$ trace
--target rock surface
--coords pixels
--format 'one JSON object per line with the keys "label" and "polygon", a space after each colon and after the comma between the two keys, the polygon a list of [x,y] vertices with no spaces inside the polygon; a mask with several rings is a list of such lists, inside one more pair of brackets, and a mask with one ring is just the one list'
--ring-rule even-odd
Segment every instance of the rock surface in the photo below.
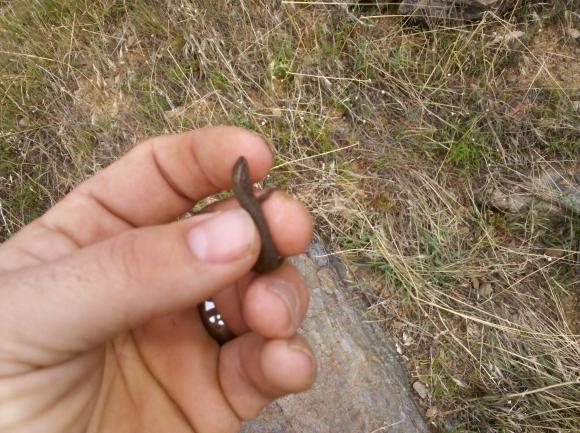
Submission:
{"label": "rock surface", "polygon": [[403,0],[399,7],[399,12],[404,15],[411,15],[434,18],[456,18],[468,20],[480,19],[485,11],[497,9],[506,0]]}
{"label": "rock surface", "polygon": [[313,389],[305,393],[289,396],[269,406],[256,421],[244,424],[243,433],[368,433],[372,432],[391,433],[426,433],[430,431],[421,413],[413,399],[409,378],[400,364],[394,345],[387,337],[383,328],[370,317],[365,317],[366,305],[360,294],[360,289],[355,289],[346,282],[344,268],[336,258],[327,254],[319,241],[314,241],[306,254],[296,257],[291,260],[303,273],[311,290],[311,304],[302,332],[310,342],[318,358],[319,370],[317,381]]}
{"label": "rock surface", "polygon": [[514,214],[526,213],[533,209],[535,214],[549,218],[556,218],[572,214],[580,215],[580,162],[572,167],[564,167],[553,165],[539,173],[530,173],[520,174],[517,178],[507,179],[497,176],[500,180],[486,183],[486,187],[477,194],[480,202],[488,204],[501,211]]}

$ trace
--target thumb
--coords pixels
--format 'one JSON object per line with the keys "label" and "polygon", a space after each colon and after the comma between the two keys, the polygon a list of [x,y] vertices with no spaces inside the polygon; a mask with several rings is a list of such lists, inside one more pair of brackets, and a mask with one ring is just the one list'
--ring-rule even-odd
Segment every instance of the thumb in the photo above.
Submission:
{"label": "thumb", "polygon": [[163,315],[192,307],[221,289],[233,283],[249,271],[256,260],[260,247],[259,235],[248,213],[238,208],[223,212],[204,214],[172,224],[131,230],[111,239],[81,250],[56,262],[2,275],[0,279],[2,298],[0,305],[0,364],[11,358],[33,365],[46,365],[61,361],[75,353],[95,347],[118,334]]}

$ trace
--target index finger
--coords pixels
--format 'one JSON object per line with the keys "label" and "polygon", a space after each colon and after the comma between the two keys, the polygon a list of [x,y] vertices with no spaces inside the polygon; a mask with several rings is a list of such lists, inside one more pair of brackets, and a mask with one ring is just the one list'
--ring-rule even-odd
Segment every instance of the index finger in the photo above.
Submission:
{"label": "index finger", "polygon": [[[148,140],[135,148],[125,156],[79,186],[42,217],[43,224],[63,231],[83,245],[114,235],[125,225],[129,227],[154,225],[169,222],[186,212],[199,200],[222,190],[229,189],[231,181],[231,170],[236,160],[242,155],[248,159],[252,181],[257,181],[266,175],[271,166],[273,158],[266,142],[255,133],[236,127],[219,126],[204,128],[181,134],[162,136]],[[87,240],[87,233],[94,233]]]}

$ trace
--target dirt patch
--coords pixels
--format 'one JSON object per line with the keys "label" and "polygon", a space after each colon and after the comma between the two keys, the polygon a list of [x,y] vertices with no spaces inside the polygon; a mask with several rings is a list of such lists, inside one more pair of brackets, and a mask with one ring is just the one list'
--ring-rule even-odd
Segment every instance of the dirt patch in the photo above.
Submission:
{"label": "dirt patch", "polygon": [[559,87],[576,100],[579,96],[580,86],[577,78],[580,74],[580,66],[577,60],[580,56],[580,44],[573,42],[572,38],[559,26],[541,27],[534,31],[530,42],[522,41],[517,44],[517,49],[520,53],[520,59],[515,65],[507,70],[505,75],[509,84],[521,88],[527,89],[535,87]]}

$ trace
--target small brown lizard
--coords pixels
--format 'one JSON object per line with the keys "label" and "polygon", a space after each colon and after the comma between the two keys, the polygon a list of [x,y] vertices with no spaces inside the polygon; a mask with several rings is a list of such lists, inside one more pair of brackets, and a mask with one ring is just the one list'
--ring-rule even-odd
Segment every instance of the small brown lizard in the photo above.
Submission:
{"label": "small brown lizard", "polygon": [[278,188],[270,188],[258,198],[254,196],[252,184],[249,175],[248,165],[246,159],[242,156],[237,160],[232,172],[232,188],[234,195],[241,206],[244,209],[249,213],[257,228],[261,239],[261,250],[258,258],[253,270],[259,273],[265,273],[275,269],[280,265],[282,261],[274,244],[267,221],[261,209],[261,202],[265,201]]}
{"label": "small brown lizard", "polygon": [[[232,171],[232,190],[241,207],[249,213],[257,228],[261,239],[261,250],[258,258],[252,270],[258,273],[265,273],[276,269],[283,262],[275,246],[265,217],[260,206],[277,188],[270,188],[257,198],[254,194],[248,166],[246,159],[242,156],[236,162]],[[221,345],[236,337],[229,329],[217,309],[214,301],[211,298],[199,304],[198,308],[201,320],[209,334]]]}

